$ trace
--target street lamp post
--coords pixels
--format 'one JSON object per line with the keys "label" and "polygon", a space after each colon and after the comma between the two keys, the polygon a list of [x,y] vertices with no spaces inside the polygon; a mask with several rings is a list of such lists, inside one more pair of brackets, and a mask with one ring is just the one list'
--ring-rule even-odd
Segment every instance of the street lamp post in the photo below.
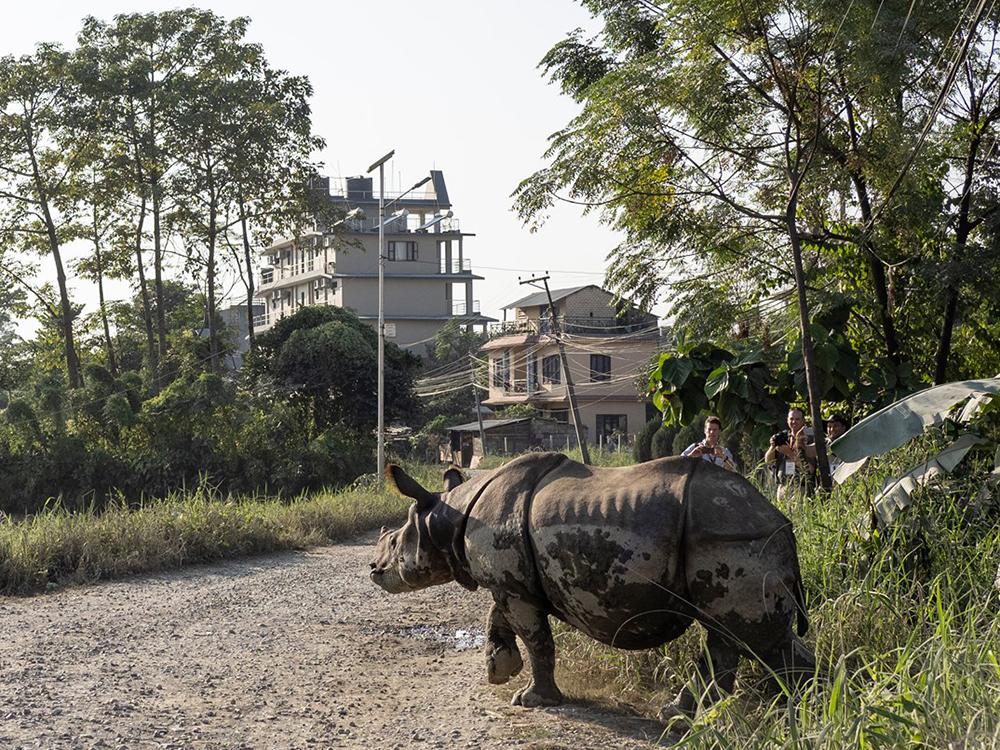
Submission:
{"label": "street lamp post", "polygon": [[385,461],[384,446],[384,304],[383,296],[384,288],[384,263],[385,259],[384,244],[384,164],[394,156],[394,149],[369,167],[368,174],[379,168],[379,221],[378,258],[378,320],[377,331],[378,335],[377,358],[377,469],[379,486],[381,487],[384,480]]}
{"label": "street lamp post", "polygon": [[[384,359],[385,337],[384,306],[384,275],[385,253],[384,239],[385,217],[384,184],[384,164],[395,155],[393,150],[368,167],[367,173],[371,174],[377,167],[379,171],[379,192],[378,285],[378,317],[377,332],[378,336],[377,363],[377,469],[379,488],[383,485],[385,468],[384,401]],[[390,206],[410,192],[425,184],[431,179],[429,175],[392,200],[388,205]]]}

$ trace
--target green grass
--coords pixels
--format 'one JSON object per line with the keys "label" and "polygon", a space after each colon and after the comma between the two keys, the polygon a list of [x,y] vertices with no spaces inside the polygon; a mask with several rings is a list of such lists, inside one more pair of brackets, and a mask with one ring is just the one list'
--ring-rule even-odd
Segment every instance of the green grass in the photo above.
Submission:
{"label": "green grass", "polygon": [[[176,493],[164,499],[146,501],[135,507],[118,502],[97,512],[70,512],[53,503],[44,511],[19,522],[9,518],[0,525],[0,594],[31,594],[64,585],[87,582],[220,559],[315,546],[384,525],[399,524],[409,501],[389,492],[380,493],[369,489],[349,489],[336,492],[322,492],[289,500],[221,496],[207,486],[188,493]],[[413,472],[422,479],[426,471]]]}

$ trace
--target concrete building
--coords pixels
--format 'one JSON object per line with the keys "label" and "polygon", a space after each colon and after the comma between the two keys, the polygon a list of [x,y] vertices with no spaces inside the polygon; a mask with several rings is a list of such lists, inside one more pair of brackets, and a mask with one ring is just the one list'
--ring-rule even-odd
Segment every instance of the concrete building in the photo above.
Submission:
{"label": "concrete building", "polygon": [[[396,215],[385,226],[384,315],[387,339],[422,356],[438,330],[454,317],[470,327],[483,326],[496,319],[481,315],[472,282],[483,278],[472,273],[472,264],[466,253],[466,239],[475,235],[462,232],[458,220],[453,215],[443,173],[434,169],[424,192],[414,191],[402,197],[386,192],[387,216]],[[376,326],[378,317],[378,193],[370,177],[349,177],[331,195],[328,177],[320,182],[320,188],[344,214],[360,208],[364,217],[350,220],[331,232],[315,231],[276,243],[262,251],[263,265],[258,293],[265,306],[264,314],[255,319],[255,332],[265,331],[281,318],[307,305],[333,305],[353,310],[362,319]]]}
{"label": "concrete building", "polygon": [[[645,379],[653,359],[660,347],[657,317],[628,304],[616,304],[612,293],[594,285],[552,290],[552,298],[563,336],[585,439],[592,443],[604,442],[618,434],[634,436],[648,419],[646,402],[639,395],[637,384]],[[567,389],[556,340],[552,334],[552,323],[546,293],[542,291],[513,302],[504,309],[513,311],[513,319],[490,326],[490,339],[482,348],[488,354],[490,372],[489,395],[484,403],[493,408],[525,402],[540,411],[542,417],[570,422]]]}
{"label": "concrete building", "polygon": [[[218,309],[218,314],[226,327],[227,345],[231,352],[223,363],[227,368],[235,370],[242,367],[244,357],[249,350],[249,330],[248,309],[245,302],[233,302],[225,307]],[[253,317],[259,317],[264,314],[264,305],[256,302],[253,305]]]}

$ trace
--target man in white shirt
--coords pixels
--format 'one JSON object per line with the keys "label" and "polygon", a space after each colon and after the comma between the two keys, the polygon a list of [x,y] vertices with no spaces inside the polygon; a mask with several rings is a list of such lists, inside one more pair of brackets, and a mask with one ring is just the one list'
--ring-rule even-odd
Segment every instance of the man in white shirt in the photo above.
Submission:
{"label": "man in white shirt", "polygon": [[698,458],[705,460],[732,471],[737,471],[736,463],[731,452],[719,443],[722,429],[721,420],[716,416],[710,416],[705,419],[704,428],[705,439],[700,442],[691,444],[688,448],[683,451],[682,455]]}

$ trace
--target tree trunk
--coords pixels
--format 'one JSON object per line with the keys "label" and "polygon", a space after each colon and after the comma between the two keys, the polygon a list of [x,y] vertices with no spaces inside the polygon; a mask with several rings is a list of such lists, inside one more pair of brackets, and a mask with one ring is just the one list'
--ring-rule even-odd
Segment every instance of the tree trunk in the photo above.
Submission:
{"label": "tree trunk", "polygon": [[239,204],[240,218],[246,265],[247,306],[248,324],[248,338],[249,348],[252,352],[256,346],[254,324],[253,300],[255,290],[254,285],[252,256],[248,233],[245,205],[241,197]]}
{"label": "tree trunk", "polygon": [[786,208],[786,221],[792,250],[800,326],[802,352],[810,410],[810,416],[813,424],[816,453],[821,485],[825,489],[829,490],[832,485],[825,442],[822,430],[821,396],[819,392],[813,345],[810,328],[810,320],[806,296],[806,284],[801,249],[801,243],[796,221],[797,203],[795,196],[795,182],[793,182],[793,195]]}
{"label": "tree trunk", "polygon": [[[866,236],[861,245],[868,264],[869,273],[879,311],[879,317],[888,358],[893,364],[899,366],[901,359],[900,348],[890,305],[886,275],[882,261],[874,251],[870,236]],[[869,232],[872,228],[872,212],[867,183],[857,169],[849,167],[846,158],[843,163],[848,169],[858,200],[863,222]],[[860,158],[853,104],[849,96],[844,97],[850,135],[851,152],[855,162]]]}
{"label": "tree trunk", "polygon": [[217,201],[215,193],[212,166],[209,166],[207,176],[209,199],[208,253],[207,276],[207,302],[208,324],[210,367],[211,372],[218,372],[218,351],[215,324],[215,253],[217,225]]}
{"label": "tree trunk", "polygon": [[[935,359],[934,384],[941,384],[947,382],[947,368],[950,357],[953,335],[960,299],[960,291],[957,281],[953,280],[957,274],[949,271],[947,275],[949,279],[945,295],[942,327]],[[963,186],[962,198],[960,202],[958,220],[956,228],[954,258],[956,262],[961,262],[965,257],[972,228],[970,217],[972,201],[972,184],[981,141],[981,135],[975,135],[969,143]],[[970,118],[973,133],[980,133],[978,113],[974,111]]]}
{"label": "tree trunk", "polygon": [[99,298],[99,306],[105,339],[109,369],[113,376],[117,376],[118,370],[108,317],[103,283],[104,279],[103,272],[103,264],[98,227],[98,211],[95,203],[93,214],[94,219],[93,232],[93,239],[95,247],[95,259]]}
{"label": "tree trunk", "polygon": [[38,195],[39,206],[42,211],[49,246],[56,268],[60,302],[61,319],[68,376],[70,388],[77,388],[83,385],[79,367],[79,362],[75,348],[73,328],[73,312],[69,297],[65,273],[58,236],[51,213],[47,194],[33,147],[34,137],[30,127],[25,133],[25,141],[32,166],[33,179]]}
{"label": "tree trunk", "polygon": [[139,217],[136,234],[135,247],[136,264],[146,337],[148,359],[151,385],[154,392],[158,391],[158,354],[154,335],[151,306],[142,257],[142,242],[144,221],[146,212],[146,195],[142,194]]}
{"label": "tree trunk", "polygon": [[[865,255],[879,313],[879,320],[882,327],[883,338],[888,359],[895,365],[899,366],[901,359],[900,348],[890,305],[887,279],[883,262],[874,251],[871,238],[867,237],[863,240],[861,248]],[[852,174],[851,178],[854,185],[865,227],[871,228],[872,211],[866,184],[858,174]]]}
{"label": "tree trunk", "polygon": [[165,294],[163,284],[162,272],[163,258],[161,232],[161,210],[160,181],[158,176],[151,180],[153,212],[154,268],[154,281],[156,301],[156,326],[160,356],[164,356],[167,352],[167,343],[165,313]]}

